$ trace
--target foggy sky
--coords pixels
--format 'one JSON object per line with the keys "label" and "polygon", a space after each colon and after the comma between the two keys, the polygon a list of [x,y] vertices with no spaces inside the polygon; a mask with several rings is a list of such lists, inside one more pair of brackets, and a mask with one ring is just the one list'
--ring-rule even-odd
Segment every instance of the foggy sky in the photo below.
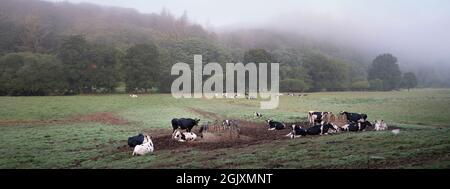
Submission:
{"label": "foggy sky", "polygon": [[[268,28],[273,30],[295,32],[345,45],[372,51],[375,55],[390,51],[406,64],[414,64],[435,63],[450,65],[450,0],[444,0],[263,0],[144,0],[66,0],[70,2],[88,2],[96,4],[134,8],[143,13],[158,13],[165,7],[178,17],[186,11],[190,19],[209,28],[221,31],[240,28]],[[66,1],[64,0],[49,0],[53,1]]]}

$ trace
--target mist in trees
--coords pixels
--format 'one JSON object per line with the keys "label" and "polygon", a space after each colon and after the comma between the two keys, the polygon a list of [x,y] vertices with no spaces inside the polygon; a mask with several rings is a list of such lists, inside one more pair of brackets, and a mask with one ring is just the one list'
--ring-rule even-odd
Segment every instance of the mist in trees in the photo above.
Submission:
{"label": "mist in trees", "polygon": [[[284,92],[313,92],[318,91],[375,90],[388,91],[402,88],[450,86],[446,75],[441,72],[446,68],[444,63],[440,69],[428,67],[418,69],[404,68],[404,61],[398,61],[393,54],[383,54],[376,57],[347,46],[306,36],[299,33],[266,28],[258,29],[238,29],[220,32],[207,30],[200,25],[191,22],[186,12],[179,17],[175,16],[167,9],[163,9],[160,13],[142,14],[132,9],[112,7],[102,7],[90,4],[54,3],[42,1],[4,0],[0,2],[0,95],[66,95],[86,93],[115,93],[118,86],[125,84],[126,92],[170,92],[170,85],[175,78],[170,75],[171,66],[176,63],[183,62],[193,66],[193,54],[202,54],[204,63],[216,62],[222,65],[226,63],[280,63],[280,90]],[[409,72],[402,75],[402,71]]]}

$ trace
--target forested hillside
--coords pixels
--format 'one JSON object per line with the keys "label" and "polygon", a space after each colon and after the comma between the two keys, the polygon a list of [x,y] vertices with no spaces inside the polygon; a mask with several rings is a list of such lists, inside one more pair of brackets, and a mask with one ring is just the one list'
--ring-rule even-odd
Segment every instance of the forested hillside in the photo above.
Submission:
{"label": "forested hillside", "polygon": [[170,73],[171,66],[178,62],[193,63],[193,54],[202,54],[204,62],[234,63],[239,62],[280,62],[281,85],[280,90],[289,92],[359,90],[383,89],[383,87],[374,88],[367,79],[369,66],[375,57],[368,57],[354,49],[348,48],[290,33],[275,32],[269,29],[238,30],[216,33],[206,30],[200,25],[190,22],[187,14],[177,17],[171,14],[169,10],[163,10],[159,13],[149,14],[142,14],[132,9],[99,6],[90,4],[54,3],[35,0],[1,0],[0,8],[0,95],[50,95],[109,92],[114,92],[118,86],[125,85],[127,92],[169,92],[171,82],[174,78]]}

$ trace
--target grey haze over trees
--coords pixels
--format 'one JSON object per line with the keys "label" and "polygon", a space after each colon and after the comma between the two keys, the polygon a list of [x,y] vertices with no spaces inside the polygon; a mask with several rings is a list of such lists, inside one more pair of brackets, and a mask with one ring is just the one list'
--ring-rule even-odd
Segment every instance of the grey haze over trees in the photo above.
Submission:
{"label": "grey haze over trees", "polygon": [[[227,31],[214,31],[205,29],[201,25],[191,22],[186,12],[177,18],[165,8],[159,13],[142,14],[133,9],[99,6],[85,3],[77,4],[66,2],[55,3],[43,1],[13,0],[1,0],[0,5],[0,78],[4,83],[0,85],[0,95],[50,95],[92,93],[114,93],[118,86],[125,87],[127,92],[144,92],[149,91],[170,92],[170,84],[175,78],[170,75],[171,66],[180,61],[193,66],[193,54],[202,54],[204,63],[217,62],[221,64],[242,62],[269,63],[273,62],[280,63],[280,87],[282,91],[291,92],[361,90],[389,90],[412,87],[410,74],[405,74],[402,79],[400,68],[404,68],[403,60],[398,62],[388,56],[377,57],[371,66],[374,55],[350,46],[337,43],[333,40],[322,39],[297,32],[277,30],[272,27],[235,29]],[[437,87],[450,86],[450,82],[442,78],[448,76],[430,66],[416,71],[408,66],[405,71],[416,72],[418,86],[432,86]],[[48,82],[49,86],[36,83],[32,86],[22,84],[31,78],[35,78],[35,82]],[[385,64],[392,69],[388,70],[377,64]],[[55,72],[46,72],[43,68],[52,68]],[[49,78],[59,81],[49,82]],[[47,78],[39,81],[39,77]]]}

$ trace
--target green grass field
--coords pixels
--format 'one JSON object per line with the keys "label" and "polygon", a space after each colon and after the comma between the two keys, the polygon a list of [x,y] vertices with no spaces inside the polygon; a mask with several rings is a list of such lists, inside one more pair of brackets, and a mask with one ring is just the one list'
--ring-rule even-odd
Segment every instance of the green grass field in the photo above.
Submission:
{"label": "green grass field", "polygon": [[[450,168],[450,89],[417,89],[410,92],[405,91],[385,92],[342,92],[310,93],[305,98],[282,96],[279,108],[275,110],[259,110],[259,101],[227,99],[175,99],[166,94],[142,95],[137,98],[131,98],[127,95],[47,97],[0,97],[0,168]],[[229,118],[260,122],[267,118],[288,122],[306,120],[306,111],[313,110],[339,112],[343,110],[354,112],[363,112],[369,114],[369,120],[383,119],[401,129],[400,134],[395,135],[388,131],[379,132],[343,133],[335,135],[300,138],[289,140],[283,140],[207,150],[190,147],[174,150],[156,150],[154,154],[140,157],[131,157],[132,149],[123,149],[127,138],[140,132],[171,132],[170,119],[177,117],[198,117],[205,121],[213,121],[210,117],[192,109],[213,113],[222,118]],[[76,117],[103,115],[98,113],[108,113],[128,122],[121,124],[112,124],[107,122],[72,119]],[[265,118],[255,119],[251,114],[256,111],[262,112]]]}

